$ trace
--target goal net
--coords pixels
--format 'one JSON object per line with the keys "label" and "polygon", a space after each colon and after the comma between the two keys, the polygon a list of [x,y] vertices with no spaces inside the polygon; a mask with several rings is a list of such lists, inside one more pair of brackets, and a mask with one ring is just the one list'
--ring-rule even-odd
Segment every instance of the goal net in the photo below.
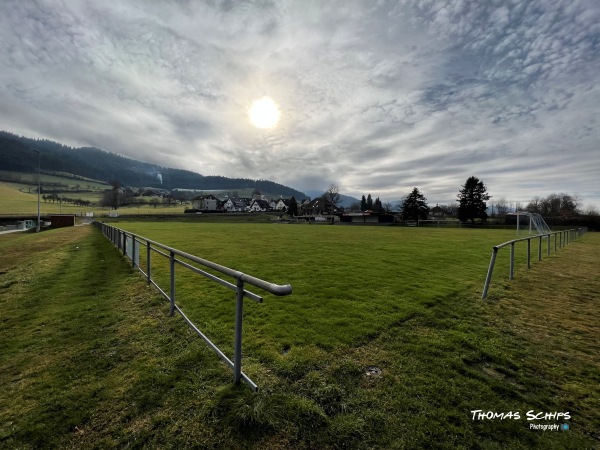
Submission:
{"label": "goal net", "polygon": [[550,228],[540,214],[536,213],[521,212],[517,212],[517,235],[520,230],[520,216],[528,216],[528,223],[526,226],[529,230],[529,234],[531,234],[535,231],[537,231],[537,234],[548,234],[552,232]]}

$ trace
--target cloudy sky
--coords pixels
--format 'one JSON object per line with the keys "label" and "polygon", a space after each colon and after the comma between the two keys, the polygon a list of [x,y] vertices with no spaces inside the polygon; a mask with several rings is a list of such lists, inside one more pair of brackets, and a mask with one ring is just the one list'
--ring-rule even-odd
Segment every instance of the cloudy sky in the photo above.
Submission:
{"label": "cloudy sky", "polygon": [[[453,202],[461,185],[471,174],[483,180],[493,198],[526,202],[534,196],[562,192],[580,195],[584,205],[600,207],[599,104],[600,100],[600,2],[596,0],[477,0],[335,1],[65,0],[0,0],[0,128],[23,136],[48,138],[72,146],[92,146],[164,166],[189,169],[207,175],[269,179],[305,191],[323,191],[332,183],[338,185],[341,193],[359,197],[368,193],[393,202],[417,186],[432,204]],[[255,98],[271,96],[282,110],[280,123],[272,129],[258,129],[249,122],[248,111]]]}

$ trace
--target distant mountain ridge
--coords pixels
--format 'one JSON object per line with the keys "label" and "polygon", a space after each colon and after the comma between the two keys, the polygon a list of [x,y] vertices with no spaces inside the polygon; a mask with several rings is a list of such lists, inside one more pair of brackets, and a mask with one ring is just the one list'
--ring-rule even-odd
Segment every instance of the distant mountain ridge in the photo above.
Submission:
{"label": "distant mountain ridge", "polygon": [[40,151],[42,169],[69,173],[106,182],[117,181],[124,185],[133,187],[148,186],[165,189],[226,190],[256,189],[265,194],[287,197],[295,196],[298,201],[307,197],[305,193],[269,180],[255,180],[243,178],[230,178],[223,176],[206,176],[187,170],[164,167],[136,160],[93,147],[72,148],[53,141],[27,138],[4,131],[0,131],[0,170],[24,172],[32,172],[37,170],[38,156],[34,151]]}

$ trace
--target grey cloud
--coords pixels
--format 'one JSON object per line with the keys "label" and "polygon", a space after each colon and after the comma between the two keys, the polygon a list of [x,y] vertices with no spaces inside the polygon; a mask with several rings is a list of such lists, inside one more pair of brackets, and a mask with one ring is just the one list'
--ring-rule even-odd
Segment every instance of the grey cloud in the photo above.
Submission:
{"label": "grey cloud", "polygon": [[[92,145],[155,163],[231,177],[266,178],[301,189],[324,190],[332,182],[339,185],[342,193],[360,197],[364,192],[395,201],[417,185],[431,201],[453,201],[460,185],[470,174],[483,178],[495,195],[525,201],[535,188],[541,196],[553,191],[580,192],[586,203],[600,203],[596,187],[600,161],[597,157],[598,130],[600,5],[584,1],[530,2],[443,2],[438,0],[386,2],[152,2],[128,0],[113,3],[72,0],[61,3],[8,1],[0,4],[0,116],[8,130],[31,136],[47,137],[72,145]],[[247,112],[252,100],[267,94],[277,100],[283,112],[281,125],[270,131],[256,130],[248,123]]]}

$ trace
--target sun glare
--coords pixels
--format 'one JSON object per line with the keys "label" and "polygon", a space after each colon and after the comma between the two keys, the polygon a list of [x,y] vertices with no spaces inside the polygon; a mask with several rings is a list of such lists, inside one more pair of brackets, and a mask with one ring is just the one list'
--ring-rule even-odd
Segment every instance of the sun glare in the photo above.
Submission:
{"label": "sun glare", "polygon": [[252,104],[249,110],[249,115],[250,121],[256,128],[267,129],[275,127],[279,121],[281,114],[278,106],[272,98],[268,97],[262,97],[262,98],[255,100]]}

